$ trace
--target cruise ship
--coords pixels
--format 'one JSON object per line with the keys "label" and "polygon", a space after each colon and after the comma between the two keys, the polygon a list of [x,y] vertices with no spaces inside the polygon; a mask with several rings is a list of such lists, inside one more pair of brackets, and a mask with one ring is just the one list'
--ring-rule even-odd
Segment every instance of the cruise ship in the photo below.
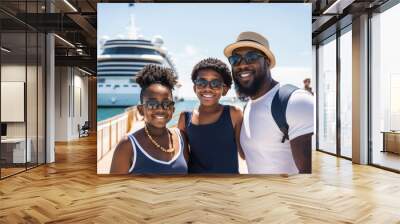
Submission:
{"label": "cruise ship", "polygon": [[158,64],[172,69],[176,72],[175,66],[163,45],[162,37],[156,36],[152,41],[140,38],[134,39],[117,39],[107,40],[102,47],[102,54],[98,56],[97,74],[98,76],[97,87],[98,106],[107,107],[122,107],[136,105],[139,101],[140,87],[136,82],[136,75],[146,64]]}

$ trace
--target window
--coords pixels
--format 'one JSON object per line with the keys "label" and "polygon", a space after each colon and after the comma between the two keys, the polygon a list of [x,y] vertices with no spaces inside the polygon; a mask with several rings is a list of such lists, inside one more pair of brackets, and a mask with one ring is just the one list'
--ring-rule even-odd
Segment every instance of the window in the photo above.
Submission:
{"label": "window", "polygon": [[398,31],[398,26],[400,19],[400,4],[399,4],[379,14],[375,14],[371,19],[372,45],[372,49],[371,93],[371,97],[370,101],[371,107],[370,115],[372,123],[371,125],[372,155],[371,154],[373,164],[386,167],[400,171],[400,100],[398,99],[400,95],[400,66],[398,54],[400,51],[400,34]]}
{"label": "window", "polygon": [[[0,144],[0,179],[39,165],[45,163],[45,73],[45,61],[46,55],[45,48],[46,40],[45,35],[32,27],[28,27],[21,22],[16,20],[8,15],[0,12],[0,16],[3,20],[9,22],[1,24],[0,35],[0,43],[1,51],[0,64],[1,74],[0,78],[1,84],[0,86],[2,95],[10,94],[11,91],[16,91],[14,95],[22,95],[22,106],[16,112],[22,112],[22,118],[14,121],[7,121],[5,116],[1,118],[1,123],[6,125],[7,129],[2,138],[11,143],[1,142],[5,144]],[[17,12],[21,17],[25,13],[38,13],[42,12],[40,7],[45,2],[37,0],[33,2],[19,2]],[[0,110],[3,114],[10,115],[11,111],[2,103]],[[15,87],[13,90],[7,87]]]}
{"label": "window", "polygon": [[318,62],[319,67],[318,72],[319,79],[318,80],[318,101],[318,113],[319,117],[318,122],[318,149],[328,152],[332,153],[336,153],[336,83],[336,40],[334,35],[324,43],[319,46],[318,51]]}
{"label": "window", "polygon": [[122,54],[137,55],[141,55],[145,54],[152,55],[160,55],[156,50],[152,49],[145,48],[131,47],[115,47],[111,48],[106,48],[103,53],[104,54]]}
{"label": "window", "polygon": [[340,38],[340,144],[340,154],[345,157],[352,158],[352,38],[351,25],[348,31],[344,31]]}

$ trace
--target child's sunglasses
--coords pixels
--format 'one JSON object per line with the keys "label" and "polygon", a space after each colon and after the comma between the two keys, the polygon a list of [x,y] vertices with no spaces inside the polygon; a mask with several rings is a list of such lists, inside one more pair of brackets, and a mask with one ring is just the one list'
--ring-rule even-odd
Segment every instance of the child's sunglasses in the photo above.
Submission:
{"label": "child's sunglasses", "polygon": [[168,110],[172,109],[175,103],[175,102],[170,100],[166,100],[161,102],[159,102],[156,100],[149,100],[143,103],[143,104],[147,109],[151,110],[155,110],[161,107],[164,110]]}
{"label": "child's sunglasses", "polygon": [[220,80],[216,79],[209,81],[208,81],[204,79],[200,78],[195,80],[194,83],[198,88],[203,88],[201,89],[208,87],[206,86],[210,86],[211,89],[219,89],[225,84]]}
{"label": "child's sunglasses", "polygon": [[241,62],[243,58],[246,64],[249,64],[253,63],[259,59],[260,58],[265,56],[257,52],[253,51],[249,51],[243,56],[238,54],[234,54],[229,57],[228,59],[230,64],[233,66],[239,65]]}

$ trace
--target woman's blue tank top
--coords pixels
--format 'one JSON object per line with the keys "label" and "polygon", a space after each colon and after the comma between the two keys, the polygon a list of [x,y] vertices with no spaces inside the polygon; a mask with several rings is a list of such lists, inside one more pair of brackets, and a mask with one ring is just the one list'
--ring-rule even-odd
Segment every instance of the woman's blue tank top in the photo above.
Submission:
{"label": "woman's blue tank top", "polygon": [[178,129],[174,129],[179,137],[179,152],[169,161],[162,161],[154,158],[147,153],[141,146],[135,138],[133,133],[128,136],[131,141],[133,152],[134,153],[132,162],[133,161],[132,165],[129,170],[129,173],[136,174],[187,174],[188,167],[186,161],[184,157],[184,145],[182,137]]}

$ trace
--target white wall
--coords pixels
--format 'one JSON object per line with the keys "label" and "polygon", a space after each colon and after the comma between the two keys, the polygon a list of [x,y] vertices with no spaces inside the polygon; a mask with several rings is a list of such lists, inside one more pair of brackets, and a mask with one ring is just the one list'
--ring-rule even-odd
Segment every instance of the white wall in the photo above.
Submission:
{"label": "white wall", "polygon": [[72,67],[56,67],[56,77],[55,108],[56,129],[55,138],[56,141],[70,141],[79,137],[78,128],[78,124],[83,125],[88,119],[88,78],[81,72],[77,69]]}
{"label": "white wall", "polygon": [[[25,67],[25,64],[22,65],[18,64],[3,64],[1,68],[1,81],[13,81],[24,82],[26,83],[25,77],[26,73],[26,68],[28,72],[28,74],[31,70],[35,69],[31,66]],[[7,122],[7,136],[10,137],[25,137],[25,122]],[[28,98],[34,96],[36,96],[36,89],[34,93],[32,93],[28,92],[27,94]],[[28,115],[28,121],[32,120],[29,113]],[[27,102],[31,102],[32,100],[27,98]],[[1,108],[1,110],[7,110],[7,108]]]}
{"label": "white wall", "polygon": [[82,76],[83,74],[78,70],[74,69],[74,84],[73,82],[74,89],[74,93],[73,91],[74,96],[72,96],[74,100],[74,106],[72,109],[72,117],[73,117],[71,125],[72,127],[71,134],[74,136],[78,136],[78,127],[77,129],[78,124],[83,125],[85,121],[88,121],[88,79],[86,76]]}
{"label": "white wall", "polygon": [[[26,85],[26,107],[23,105],[20,112],[24,114],[26,112],[27,117],[26,121],[18,122],[7,122],[7,137],[12,138],[24,138],[26,134],[29,140],[30,139],[31,146],[30,144],[32,158],[32,162],[36,162],[36,158],[39,158],[40,163],[44,163],[44,115],[43,113],[44,105],[43,74],[40,66],[38,67],[29,65],[13,63],[15,64],[2,64],[1,69],[1,82],[24,82]],[[2,112],[13,113],[11,107],[1,108]],[[2,95],[2,98],[8,96]],[[37,157],[37,152],[40,155]],[[25,80],[27,76],[27,81]],[[22,94],[24,94],[22,89]]]}
{"label": "white wall", "polygon": [[55,70],[55,141],[68,141],[68,115],[69,117],[68,109],[69,105],[68,102],[69,98],[68,94],[69,90],[68,91],[69,85],[69,77],[68,73],[69,69],[66,67],[56,67]]}
{"label": "white wall", "polygon": [[[4,65],[4,63],[1,67],[1,80],[4,81],[18,81],[25,82],[25,70],[26,68],[24,63],[24,65],[14,64]],[[25,123],[23,122],[9,122],[11,123],[7,123],[7,137],[25,137]],[[7,110],[7,108],[1,108],[1,110]]]}

